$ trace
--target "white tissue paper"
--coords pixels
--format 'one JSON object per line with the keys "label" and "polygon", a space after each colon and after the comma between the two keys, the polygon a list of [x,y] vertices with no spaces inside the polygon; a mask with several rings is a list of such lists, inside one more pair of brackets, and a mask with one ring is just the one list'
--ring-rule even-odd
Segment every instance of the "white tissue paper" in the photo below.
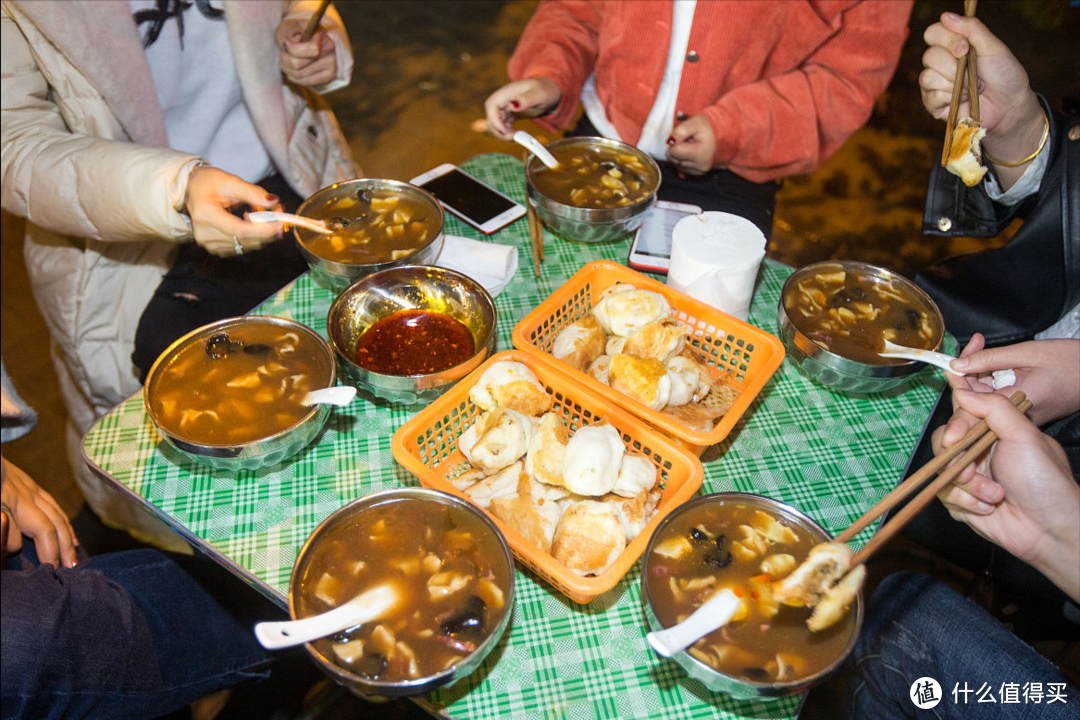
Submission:
{"label": "white tissue paper", "polygon": [[445,234],[443,247],[439,255],[432,264],[459,272],[470,277],[478,282],[494,297],[499,295],[516,273],[518,266],[518,251],[516,247]]}
{"label": "white tissue paper", "polygon": [[731,214],[711,211],[681,219],[673,230],[670,268],[666,284],[743,320],[747,319],[760,265],[765,255],[766,240],[762,232],[750,220]]}
{"label": "white tissue paper", "polygon": [[1016,382],[1016,376],[1014,370],[1010,369],[998,370],[992,373],[991,385],[995,390],[1013,386]]}

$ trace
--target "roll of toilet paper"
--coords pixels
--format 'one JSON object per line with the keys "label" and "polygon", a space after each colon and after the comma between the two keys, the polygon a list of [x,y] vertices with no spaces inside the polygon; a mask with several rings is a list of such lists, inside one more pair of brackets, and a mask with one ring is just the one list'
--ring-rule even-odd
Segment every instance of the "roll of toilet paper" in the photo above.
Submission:
{"label": "roll of toilet paper", "polygon": [[745,218],[723,212],[706,212],[701,214],[687,217],[678,222],[673,231],[670,267],[667,278],[668,285],[743,320],[747,319],[760,265],[765,255],[766,240],[761,230]]}

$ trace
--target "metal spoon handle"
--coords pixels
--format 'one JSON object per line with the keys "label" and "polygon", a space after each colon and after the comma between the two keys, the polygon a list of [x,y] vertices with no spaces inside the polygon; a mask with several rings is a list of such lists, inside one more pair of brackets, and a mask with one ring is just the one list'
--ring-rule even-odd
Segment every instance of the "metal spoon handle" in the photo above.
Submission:
{"label": "metal spoon handle", "polygon": [[699,639],[721,627],[731,620],[739,608],[741,601],[730,589],[725,589],[715,595],[699,607],[696,611],[683,621],[667,629],[648,633],[647,639],[651,647],[661,656],[669,657],[691,645]]}
{"label": "metal spoon handle", "polygon": [[548,168],[555,169],[559,168],[559,162],[534,136],[523,130],[515,131],[513,138],[514,141],[533,152]]}
{"label": "metal spoon handle", "polygon": [[254,222],[266,223],[273,222],[281,222],[299,226],[324,234],[331,234],[335,231],[329,229],[323,222],[297,215],[288,213],[271,211],[256,211],[248,214],[248,219]]}

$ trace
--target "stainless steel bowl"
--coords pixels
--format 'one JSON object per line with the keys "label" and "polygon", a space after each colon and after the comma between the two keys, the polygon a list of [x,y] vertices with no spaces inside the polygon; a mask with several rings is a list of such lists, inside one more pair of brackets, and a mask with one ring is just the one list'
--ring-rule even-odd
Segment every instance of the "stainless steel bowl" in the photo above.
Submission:
{"label": "stainless steel bowl", "polygon": [[379,511],[380,506],[393,502],[437,503],[459,509],[478,519],[489,530],[499,549],[496,557],[488,558],[493,568],[504,570],[510,584],[506,589],[504,613],[488,637],[460,663],[437,673],[428,676],[395,682],[378,681],[349,671],[326,656],[312,643],[305,646],[316,662],[329,676],[361,696],[373,699],[424,694],[443,686],[450,685],[474,672],[499,641],[512,616],[515,591],[515,574],[511,551],[504,537],[490,517],[472,504],[447,493],[427,488],[411,487],[377,492],[356,500],[334,512],[323,521],[308,538],[301,549],[292,570],[289,587],[289,601],[290,617],[297,619],[300,586],[316,547],[332,528],[362,513]]}
{"label": "stainless steel bowl", "polygon": [[904,384],[926,367],[923,363],[911,361],[899,361],[894,364],[870,364],[846,358],[818,345],[800,330],[785,309],[786,301],[799,281],[817,273],[841,270],[870,277],[914,298],[923,304],[935,326],[935,336],[932,349],[937,350],[942,344],[944,337],[944,322],[940,311],[934,302],[924,291],[909,280],[887,269],[859,262],[842,260],[819,262],[803,267],[790,275],[783,286],[778,309],[779,335],[785,347],[787,359],[811,380],[826,387],[852,393],[872,393],[885,391]]}
{"label": "stainless steel bowl", "polygon": [[[815,674],[783,683],[756,682],[726,674],[699,660],[685,650],[678,652],[671,658],[692,678],[701,682],[710,690],[726,693],[737,699],[773,699],[803,692],[820,682],[842,664],[853,648],[862,625],[864,601],[861,592],[854,608],[848,611],[855,614],[851,635],[842,652],[826,667]],[[755,506],[775,517],[782,518],[791,525],[799,526],[823,542],[832,540],[827,531],[804,513],[775,499],[750,493],[722,492],[698,497],[677,508],[660,523],[652,536],[645,552],[642,573],[643,578],[649,576],[654,547],[668,525],[684,514],[702,505],[726,502],[738,502]],[[665,630],[654,609],[648,583],[642,581],[642,601],[650,631]]]}
{"label": "stainless steel bowl", "polygon": [[532,156],[526,166],[527,194],[539,218],[552,229],[565,237],[582,242],[600,242],[623,238],[638,228],[644,221],[647,213],[656,202],[656,194],[660,184],[660,168],[650,156],[633,146],[618,141],[597,137],[573,137],[560,139],[547,145],[548,149],[575,148],[585,154],[598,147],[611,148],[634,155],[649,169],[651,181],[655,184],[647,197],[631,205],[610,209],[582,208],[562,203],[543,194],[534,184],[534,173],[545,167],[539,159]]}
{"label": "stainless steel bowl", "polygon": [[[458,272],[434,266],[403,266],[381,271],[359,280],[340,293],[331,306],[327,320],[328,333],[343,375],[360,389],[392,402],[411,404],[431,401],[482,363],[495,349],[497,314],[493,299],[479,283]],[[471,358],[456,366],[437,373],[414,375],[390,375],[371,371],[356,363],[356,348],[360,335],[374,322],[395,312],[407,309],[424,309],[444,313],[463,323],[472,333],[476,350]]]}
{"label": "stainless steel bowl", "polygon": [[194,344],[203,344],[212,336],[240,325],[265,324],[304,335],[315,343],[327,369],[326,376],[315,387],[332,387],[336,381],[336,370],[333,353],[328,343],[312,329],[302,324],[284,318],[260,316],[243,316],[220,320],[197,329],[178,339],[161,354],[148,373],[144,389],[144,406],[147,414],[165,443],[186,459],[215,468],[231,471],[252,470],[280,463],[298,453],[318,435],[329,418],[332,408],[329,404],[317,405],[293,425],[276,433],[249,442],[228,445],[203,443],[169,429],[163,425],[155,410],[153,401],[163,373],[178,356],[180,352]]}
{"label": "stainless steel bowl", "polygon": [[434,261],[442,250],[444,239],[443,233],[445,218],[441,204],[428,192],[416,186],[400,181],[385,179],[360,178],[331,185],[318,191],[304,201],[296,213],[310,217],[323,217],[317,210],[332,205],[344,198],[355,198],[370,190],[390,191],[414,198],[430,210],[429,226],[431,233],[430,239],[413,254],[396,260],[370,264],[348,263],[328,259],[315,254],[310,247],[310,242],[319,236],[315,232],[294,226],[293,230],[300,252],[308,262],[312,276],[318,283],[335,291],[341,291],[353,282],[370,274],[389,268],[409,264],[424,264]]}

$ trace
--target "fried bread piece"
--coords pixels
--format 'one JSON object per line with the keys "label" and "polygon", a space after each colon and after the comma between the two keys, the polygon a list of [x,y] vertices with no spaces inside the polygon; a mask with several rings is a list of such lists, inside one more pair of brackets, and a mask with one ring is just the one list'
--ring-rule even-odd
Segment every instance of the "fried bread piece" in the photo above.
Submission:
{"label": "fried bread piece", "polygon": [[573,572],[580,575],[600,574],[614,563],[626,546],[625,534],[617,517],[603,502],[581,501],[568,508],[556,528],[552,546],[552,556],[565,565]]}

